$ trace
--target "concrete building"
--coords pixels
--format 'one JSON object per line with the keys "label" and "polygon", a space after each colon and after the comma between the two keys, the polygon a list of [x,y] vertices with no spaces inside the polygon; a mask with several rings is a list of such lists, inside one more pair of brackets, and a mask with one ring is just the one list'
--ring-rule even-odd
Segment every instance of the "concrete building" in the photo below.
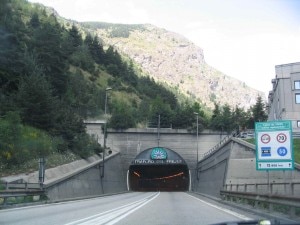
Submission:
{"label": "concrete building", "polygon": [[273,89],[269,92],[268,101],[268,121],[279,120],[291,120],[292,122],[293,132],[300,132],[300,62],[296,62],[298,63],[294,63],[279,65],[275,66],[276,78],[272,79]]}

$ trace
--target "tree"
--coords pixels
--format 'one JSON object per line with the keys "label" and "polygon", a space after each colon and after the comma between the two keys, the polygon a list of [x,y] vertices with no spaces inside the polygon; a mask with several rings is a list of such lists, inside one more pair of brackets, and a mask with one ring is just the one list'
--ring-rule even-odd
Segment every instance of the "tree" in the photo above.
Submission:
{"label": "tree", "polygon": [[130,128],[135,126],[134,116],[132,111],[130,107],[124,102],[114,102],[114,106],[112,116],[109,123],[109,126],[116,129],[125,129]]}
{"label": "tree", "polygon": [[221,115],[221,111],[220,106],[216,103],[214,103],[214,107],[213,114],[211,118],[210,125],[211,129],[216,130],[223,130],[224,128],[224,124],[223,126]]}
{"label": "tree", "polygon": [[103,64],[103,60],[104,54],[103,46],[101,45],[99,40],[97,36],[94,36],[94,38],[89,34],[87,34],[86,39],[85,37],[84,44],[89,47],[88,48],[92,57],[96,63],[101,64]]}
{"label": "tree", "polygon": [[19,88],[16,99],[19,107],[21,111],[21,118],[25,123],[38,128],[45,130],[51,130],[54,126],[54,120],[56,112],[57,106],[56,98],[52,94],[52,90],[50,85],[46,79],[44,75],[34,73],[30,75],[22,77],[20,81]]}
{"label": "tree", "polygon": [[83,41],[82,42],[82,38],[79,32],[77,27],[73,24],[72,27],[69,32],[69,40],[75,52],[76,48],[77,48],[82,45]]}
{"label": "tree", "polygon": [[40,26],[40,22],[39,17],[37,13],[38,12],[34,12],[29,22],[30,26],[35,29],[39,27]]}
{"label": "tree", "polygon": [[57,23],[55,26],[50,24],[51,23],[47,22],[42,25],[40,29],[36,29],[34,38],[32,43],[33,47],[38,55],[38,63],[44,68],[44,72],[47,78],[50,82],[53,88],[54,95],[62,96],[65,91],[67,79],[66,65],[66,61],[64,60],[64,56],[63,51],[61,47],[62,42],[61,35],[61,28]]}
{"label": "tree", "polygon": [[266,112],[266,104],[262,101],[262,97],[260,96],[258,96],[256,100],[256,104],[253,106],[251,112],[252,110],[254,121],[257,122],[262,122],[267,120],[268,116]]}
{"label": "tree", "polygon": [[256,122],[262,122],[267,120],[268,116],[266,110],[266,105],[263,101],[261,96],[258,96],[256,100],[256,104],[250,108],[251,116],[251,118],[249,118],[249,128],[255,129],[254,128],[255,121]]}
{"label": "tree", "polygon": [[222,129],[228,133],[232,132],[235,128],[235,123],[233,119],[233,114],[229,105],[227,104],[226,103],[223,107],[221,115],[221,119],[222,123],[221,122]]}
{"label": "tree", "polygon": [[158,124],[158,118],[160,115],[160,126],[163,127],[170,127],[172,123],[173,119],[173,112],[171,109],[169,104],[163,102],[162,98],[158,95],[157,95],[155,99],[151,101],[150,119],[150,123],[157,126]]}

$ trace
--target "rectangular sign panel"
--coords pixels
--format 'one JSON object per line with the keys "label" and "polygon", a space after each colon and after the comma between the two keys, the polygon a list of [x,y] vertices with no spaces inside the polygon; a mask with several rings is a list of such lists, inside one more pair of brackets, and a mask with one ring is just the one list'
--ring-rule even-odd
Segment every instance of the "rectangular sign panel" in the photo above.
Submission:
{"label": "rectangular sign panel", "polygon": [[273,121],[269,122],[261,122],[255,123],[256,147],[256,170],[292,170],[294,167],[293,146],[292,143],[292,128],[291,121]]}

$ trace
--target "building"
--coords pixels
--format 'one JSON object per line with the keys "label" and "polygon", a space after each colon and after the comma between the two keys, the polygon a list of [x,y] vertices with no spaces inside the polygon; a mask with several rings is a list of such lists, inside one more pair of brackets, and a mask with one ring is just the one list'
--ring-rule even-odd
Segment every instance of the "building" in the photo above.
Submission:
{"label": "building", "polygon": [[296,62],[298,63],[294,63],[279,65],[275,66],[276,79],[272,79],[273,89],[269,92],[268,101],[268,121],[279,120],[291,120],[294,133],[295,132],[300,132],[300,62]]}

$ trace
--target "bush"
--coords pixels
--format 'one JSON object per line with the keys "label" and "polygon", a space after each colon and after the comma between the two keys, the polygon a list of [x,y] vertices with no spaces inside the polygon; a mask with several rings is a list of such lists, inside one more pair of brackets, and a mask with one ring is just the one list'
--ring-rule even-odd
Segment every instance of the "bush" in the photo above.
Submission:
{"label": "bush", "polygon": [[81,133],[81,134],[76,135],[72,143],[72,152],[78,155],[82,158],[87,158],[92,155],[96,153],[98,154],[103,151],[102,150],[102,149],[96,140],[95,140],[91,137],[85,133]]}
{"label": "bush", "polygon": [[18,113],[10,112],[4,119],[0,119],[0,162],[4,168],[6,167],[10,168],[16,165],[22,164],[31,159],[47,156],[56,149],[51,137],[45,132],[32,127],[26,126],[21,125],[20,120]]}

